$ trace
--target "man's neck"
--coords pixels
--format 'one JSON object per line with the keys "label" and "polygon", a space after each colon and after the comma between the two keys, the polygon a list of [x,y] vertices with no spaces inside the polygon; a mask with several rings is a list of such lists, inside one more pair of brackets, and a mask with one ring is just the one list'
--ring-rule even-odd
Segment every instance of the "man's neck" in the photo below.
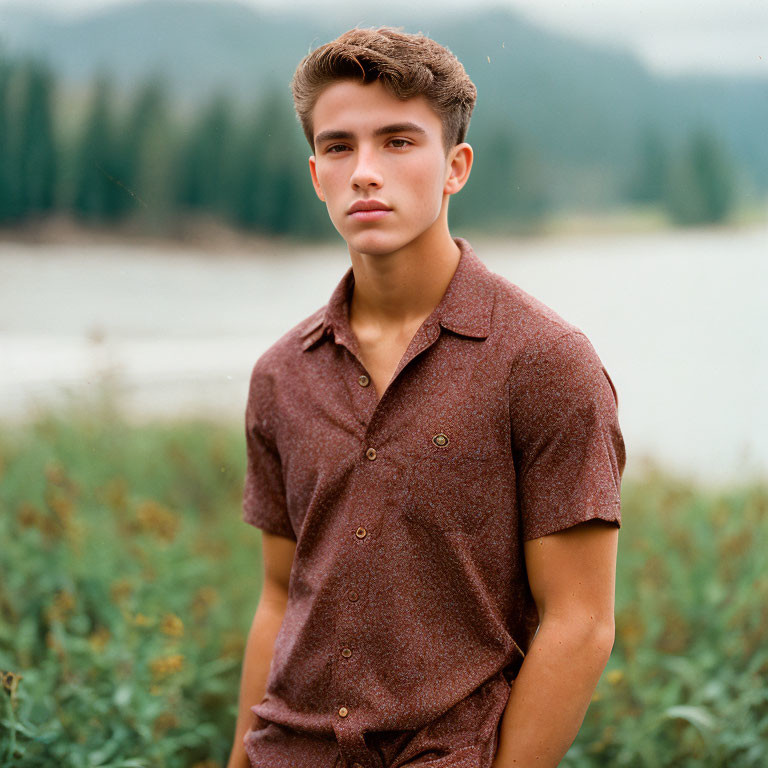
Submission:
{"label": "man's neck", "polygon": [[421,237],[395,252],[383,255],[358,253],[350,250],[355,281],[349,312],[350,326],[378,336],[397,335],[405,329],[417,327],[429,316],[443,296],[459,263],[461,252],[446,228],[431,237]]}

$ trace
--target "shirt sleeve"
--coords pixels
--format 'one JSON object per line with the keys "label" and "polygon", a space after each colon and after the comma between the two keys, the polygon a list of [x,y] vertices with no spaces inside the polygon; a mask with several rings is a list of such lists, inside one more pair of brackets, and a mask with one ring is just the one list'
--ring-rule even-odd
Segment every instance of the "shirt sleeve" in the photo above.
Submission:
{"label": "shirt sleeve", "polygon": [[270,407],[269,386],[260,373],[257,362],[251,377],[245,420],[246,455],[247,459],[242,506],[244,521],[270,533],[297,540],[288,514],[281,459],[270,426]]}
{"label": "shirt sleeve", "polygon": [[510,410],[513,454],[516,472],[518,500],[524,541],[551,534],[590,519],[599,518],[621,526],[620,503],[620,483],[625,464],[625,447],[618,420],[618,398],[614,385],[591,343],[582,331],[571,331],[547,342],[525,357],[522,364],[514,368],[510,380]]}

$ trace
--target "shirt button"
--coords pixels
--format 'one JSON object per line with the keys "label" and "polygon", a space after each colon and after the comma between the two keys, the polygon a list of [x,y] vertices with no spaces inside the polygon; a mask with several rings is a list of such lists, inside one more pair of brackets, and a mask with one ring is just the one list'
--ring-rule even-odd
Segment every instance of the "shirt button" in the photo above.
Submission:
{"label": "shirt button", "polygon": [[343,706],[339,709],[338,714],[342,717],[346,717],[348,714],[348,709]]}
{"label": "shirt button", "polygon": [[364,527],[360,526],[358,528],[355,533],[356,537],[360,538],[361,539],[365,537],[367,533],[366,529]]}
{"label": "shirt button", "polygon": [[350,648],[344,648],[341,652],[342,654],[345,658],[349,658],[352,654],[352,652]]}
{"label": "shirt button", "polygon": [[358,377],[358,382],[360,386],[365,387],[369,385],[370,381],[369,377],[367,375],[363,374]]}
{"label": "shirt button", "polygon": [[349,600],[353,601],[357,601],[358,599],[358,594],[356,591],[352,590],[348,593]]}
{"label": "shirt button", "polygon": [[376,450],[373,448],[368,448],[366,451],[366,455],[368,459],[373,460],[376,458]]}
{"label": "shirt button", "polygon": [[354,763],[351,768],[363,768],[363,766],[359,763]]}
{"label": "shirt button", "polygon": [[432,440],[434,444],[440,447],[443,447],[449,443],[447,436],[443,433],[439,433],[433,437]]}

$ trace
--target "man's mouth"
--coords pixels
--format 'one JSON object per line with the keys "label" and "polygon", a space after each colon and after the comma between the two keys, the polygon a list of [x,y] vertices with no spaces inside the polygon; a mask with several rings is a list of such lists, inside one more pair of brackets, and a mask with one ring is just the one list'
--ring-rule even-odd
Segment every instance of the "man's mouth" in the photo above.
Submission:
{"label": "man's mouth", "polygon": [[386,204],[373,198],[372,200],[359,200],[352,204],[347,212],[350,215],[358,213],[373,211],[387,211],[392,210]]}
{"label": "man's mouth", "polygon": [[360,221],[374,221],[382,218],[392,212],[388,209],[370,209],[368,210],[361,210],[355,211],[349,214],[351,218]]}

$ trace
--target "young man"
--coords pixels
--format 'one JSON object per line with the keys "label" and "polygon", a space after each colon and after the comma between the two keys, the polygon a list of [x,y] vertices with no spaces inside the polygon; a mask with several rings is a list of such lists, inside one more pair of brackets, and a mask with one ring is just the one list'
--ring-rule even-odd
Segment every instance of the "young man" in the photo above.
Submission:
{"label": "young man", "polygon": [[312,183],[349,250],[351,265],[326,304],[287,333],[259,358],[253,369],[246,411],[247,467],[243,504],[244,520],[262,529],[264,584],[245,655],[236,738],[230,764],[268,768],[403,768],[499,768],[556,766],[577,734],[613,644],[615,567],[625,449],[617,417],[617,396],[607,372],[585,334],[542,303],[485,266],[465,239],[448,233],[447,203],[468,181],[474,152],[465,139],[476,89],[453,54],[428,38],[385,27],[377,30],[354,29],[309,54],[298,67],[292,84],[296,110],[313,153],[309,160]]}

